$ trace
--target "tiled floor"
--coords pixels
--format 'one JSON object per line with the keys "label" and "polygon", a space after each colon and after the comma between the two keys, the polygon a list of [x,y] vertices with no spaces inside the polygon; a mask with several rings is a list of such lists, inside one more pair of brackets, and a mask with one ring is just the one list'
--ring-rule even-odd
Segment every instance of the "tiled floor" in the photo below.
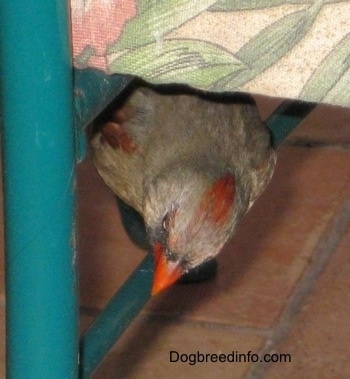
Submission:
{"label": "tiled floor", "polygon": [[[237,234],[220,255],[218,276],[210,282],[193,285],[177,285],[151,300],[114,347],[95,374],[93,379],[202,378],[332,378],[350,378],[350,362],[348,358],[350,348],[350,297],[348,289],[350,284],[350,140],[350,111],[323,106],[316,109],[279,149],[277,170],[267,190],[256,203],[245,219]],[[113,196],[101,181],[89,160],[79,165],[79,205],[82,325],[86,326],[146,254],[131,244],[122,228]],[[265,364],[261,362],[241,362],[189,363],[170,362],[170,351],[186,354],[200,353],[205,354],[247,354],[290,354],[291,362]],[[264,118],[274,107],[276,102],[258,99]],[[0,296],[1,314],[3,320],[4,296],[2,283]],[[3,347],[0,362],[3,376]],[[4,335],[2,322],[0,332]]]}

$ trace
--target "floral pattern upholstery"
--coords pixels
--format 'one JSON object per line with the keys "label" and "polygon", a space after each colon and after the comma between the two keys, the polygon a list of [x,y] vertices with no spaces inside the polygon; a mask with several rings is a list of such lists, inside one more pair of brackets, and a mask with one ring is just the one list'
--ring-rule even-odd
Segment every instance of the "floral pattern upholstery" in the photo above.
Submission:
{"label": "floral pattern upholstery", "polygon": [[264,95],[349,106],[350,100],[350,1],[331,0],[127,0],[71,0],[72,17],[74,63],[77,68],[96,67],[110,74],[114,73],[135,75],[153,83],[183,83],[201,89],[213,91],[242,91]]}

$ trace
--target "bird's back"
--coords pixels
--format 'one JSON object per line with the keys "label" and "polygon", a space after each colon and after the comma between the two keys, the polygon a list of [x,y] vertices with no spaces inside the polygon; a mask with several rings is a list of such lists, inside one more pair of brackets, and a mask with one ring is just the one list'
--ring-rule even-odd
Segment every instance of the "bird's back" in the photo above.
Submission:
{"label": "bird's back", "polygon": [[122,126],[122,130],[129,136],[137,148],[132,151],[125,151],[122,146],[112,147],[97,134],[92,142],[93,157],[100,174],[115,193],[142,213],[142,200],[145,182],[176,165],[182,164],[206,171],[214,176],[216,171],[221,172],[230,171],[241,177],[244,185],[251,194],[250,202],[264,189],[271,175],[275,157],[270,147],[270,136],[265,126],[260,119],[254,101],[250,98],[239,99],[226,96],[219,98],[210,98],[196,94],[160,94],[148,88],[140,88],[133,93],[124,105],[129,117]]}

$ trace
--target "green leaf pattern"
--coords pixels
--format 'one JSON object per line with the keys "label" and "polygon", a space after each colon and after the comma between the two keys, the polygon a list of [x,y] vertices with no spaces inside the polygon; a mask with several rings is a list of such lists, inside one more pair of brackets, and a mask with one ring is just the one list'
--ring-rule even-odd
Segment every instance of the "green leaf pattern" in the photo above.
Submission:
{"label": "green leaf pattern", "polygon": [[[323,8],[344,2],[340,0],[244,0],[240,1],[224,0],[139,0],[137,4],[137,16],[127,22],[119,38],[108,46],[107,51],[108,68],[110,73],[118,73],[135,75],[154,83],[184,83],[200,89],[216,91],[242,91],[268,69],[279,63],[289,54],[299,47],[309,35]],[[242,12],[247,15],[264,10],[274,9],[288,6],[289,11],[260,30],[237,50],[233,51],[209,39],[205,35],[200,39],[196,37],[174,37],[173,32],[204,14],[214,16],[219,13],[224,14]],[[344,37],[322,61],[309,77],[300,92],[299,98],[310,101],[328,102],[341,105],[349,105],[350,99],[350,27]],[[236,25],[227,25],[226,27],[234,29]]]}
{"label": "green leaf pattern", "polygon": [[238,74],[233,73],[223,80],[219,82],[221,88],[228,90],[232,90],[241,86],[252,79],[282,58],[292,49],[298,44],[307,33],[310,27],[313,23],[319,11],[323,4],[322,0],[315,1],[313,5],[308,8],[289,14],[262,30],[260,33],[246,43],[236,54],[239,59],[246,63],[249,68]]}
{"label": "green leaf pattern", "polygon": [[[309,5],[314,2],[311,0],[243,0],[239,1],[225,0],[219,0],[208,10],[213,11],[233,11],[252,10],[270,8],[277,6],[288,4],[294,4]],[[339,0],[325,0],[324,3],[332,3],[339,2]]]}
{"label": "green leaf pattern", "polygon": [[160,43],[156,42],[134,49],[128,51],[111,62],[110,66],[111,72],[121,72],[126,67],[134,75],[159,83],[177,82],[179,77],[184,83],[190,83],[192,86],[210,88],[214,78],[224,76],[232,73],[241,71],[245,68],[244,64],[222,48],[203,41],[189,40],[182,39],[180,40],[167,40]]}
{"label": "green leaf pattern", "polygon": [[314,72],[309,80],[304,87],[300,95],[307,98],[311,96],[315,99],[315,101],[321,102],[323,101],[337,104],[342,102],[346,99],[347,103],[343,103],[349,105],[350,85],[350,79],[349,75],[350,65],[350,34],[349,34],[339,42],[331,52]]}

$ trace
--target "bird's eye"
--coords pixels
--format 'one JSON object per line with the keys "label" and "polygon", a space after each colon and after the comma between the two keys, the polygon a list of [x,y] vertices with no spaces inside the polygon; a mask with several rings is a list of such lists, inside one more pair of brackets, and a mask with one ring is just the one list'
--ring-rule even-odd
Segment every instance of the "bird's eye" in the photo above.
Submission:
{"label": "bird's eye", "polygon": [[162,226],[165,231],[169,232],[170,229],[174,227],[175,220],[175,216],[177,211],[177,207],[174,206],[164,217],[162,222]]}
{"label": "bird's eye", "polygon": [[162,226],[165,231],[169,231],[170,225],[169,221],[170,217],[169,218],[169,213],[167,213],[163,219],[162,224]]}

